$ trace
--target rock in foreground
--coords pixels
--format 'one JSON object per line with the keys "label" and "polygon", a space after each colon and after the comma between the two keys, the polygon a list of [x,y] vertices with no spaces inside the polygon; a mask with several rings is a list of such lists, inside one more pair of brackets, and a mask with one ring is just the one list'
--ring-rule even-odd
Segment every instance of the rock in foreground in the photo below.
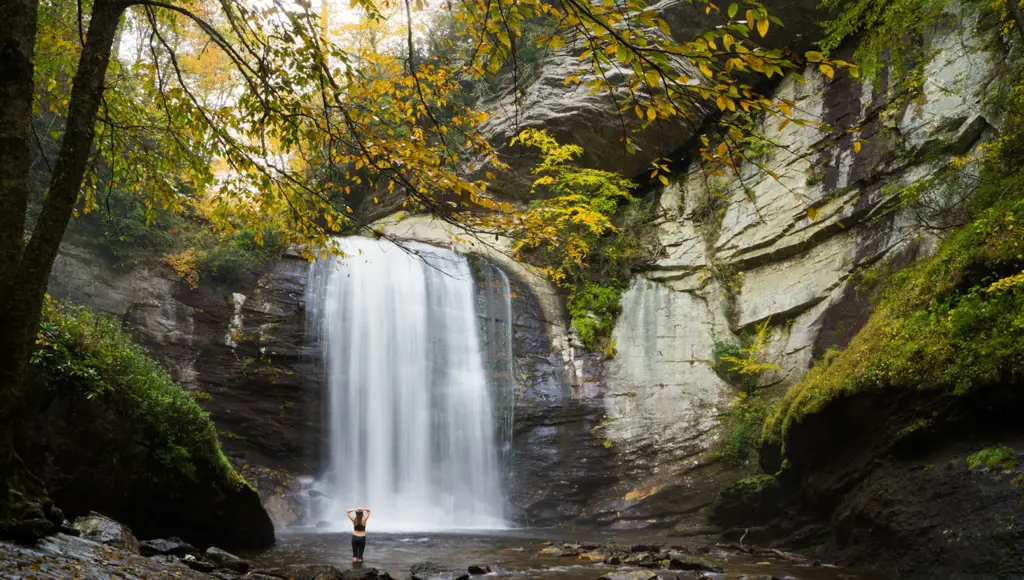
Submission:
{"label": "rock in foreground", "polygon": [[73,528],[78,531],[82,538],[106,545],[122,549],[136,554],[140,553],[140,544],[128,527],[120,523],[95,512],[91,512],[86,516],[78,518],[73,522]]}

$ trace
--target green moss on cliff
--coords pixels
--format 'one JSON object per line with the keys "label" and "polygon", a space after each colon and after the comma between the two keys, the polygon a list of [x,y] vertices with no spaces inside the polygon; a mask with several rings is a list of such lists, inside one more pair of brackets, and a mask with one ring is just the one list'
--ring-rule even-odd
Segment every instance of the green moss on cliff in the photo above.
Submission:
{"label": "green moss on cliff", "polygon": [[967,463],[969,471],[982,467],[992,470],[1009,471],[1013,470],[1019,463],[1017,455],[1013,448],[1006,446],[1000,446],[986,448],[972,454],[967,457]]}
{"label": "green moss on cliff", "polygon": [[805,378],[786,393],[777,412],[770,416],[763,431],[766,442],[783,443],[790,426],[839,397],[871,389],[943,390],[960,395],[1019,376],[1024,358],[1024,284],[1018,274],[1024,270],[1024,178],[1018,168],[1017,135],[1008,135],[991,146],[978,199],[981,206],[972,222],[942,244],[936,255],[894,276],[875,313],[845,351],[815,365]]}
{"label": "green moss on cliff", "polygon": [[[146,353],[121,326],[119,321],[111,316],[96,314],[85,308],[48,299],[44,305],[36,349],[31,360],[32,380],[37,390],[80,394],[91,400],[102,401],[116,408],[143,436],[145,445],[167,471],[195,479],[198,472],[215,475],[234,487],[246,485],[222,453],[215,428],[209,416],[188,393],[175,384],[166,370]],[[108,451],[116,455],[116,448]]]}
{"label": "green moss on cliff", "polygon": [[864,328],[841,354],[815,365],[805,378],[786,394],[778,411],[767,420],[764,433],[766,441],[783,442],[789,427],[838,397],[869,389],[942,389],[963,395],[980,386],[996,383],[1021,372],[1020,364],[1024,357],[1024,284],[1015,284],[1003,289],[992,285],[1023,270],[1024,262],[1024,200],[1005,200],[982,212],[976,220],[943,245],[937,255],[896,276],[892,286]]}

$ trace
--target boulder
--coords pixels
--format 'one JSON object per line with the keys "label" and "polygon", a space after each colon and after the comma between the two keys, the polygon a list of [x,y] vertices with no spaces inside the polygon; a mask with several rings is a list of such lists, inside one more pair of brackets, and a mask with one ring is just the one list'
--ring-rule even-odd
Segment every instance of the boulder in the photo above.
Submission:
{"label": "boulder", "polygon": [[345,570],[329,565],[292,565],[284,567],[258,570],[246,576],[247,580],[251,578],[262,580],[273,578],[280,578],[292,580],[393,580],[387,571],[369,567],[363,567]]}
{"label": "boulder", "polygon": [[460,571],[452,570],[442,565],[431,562],[413,564],[410,568],[410,573],[413,580],[468,580],[470,574]]}
{"label": "boulder", "polygon": [[[150,538],[183,537],[195,546],[217,545],[229,548],[253,548],[269,546],[274,540],[274,527],[256,492],[236,475],[226,470],[215,455],[212,446],[190,449],[191,475],[177,464],[170,466],[153,453],[150,427],[138,420],[139,406],[125,392],[114,390],[93,398],[78,383],[65,385],[53,400],[37,402],[46,411],[29,416],[22,431],[25,458],[32,472],[44,482],[51,498],[71,516],[92,518],[91,512],[96,512],[123,523],[140,536]],[[137,541],[131,540],[127,548],[137,552]]]}
{"label": "boulder", "polygon": [[656,553],[648,552],[642,552],[640,553],[635,553],[623,558],[622,563],[624,564],[649,568],[658,568],[662,565]]}
{"label": "boulder", "polygon": [[226,551],[216,547],[210,546],[204,554],[206,559],[215,564],[217,568],[232,570],[241,573],[249,571],[250,563]]}
{"label": "boulder", "polygon": [[77,518],[71,527],[79,532],[81,537],[92,541],[119,548],[134,553],[139,553],[139,543],[128,527],[116,521],[95,512],[91,512],[86,516]]}
{"label": "boulder", "polygon": [[474,575],[481,575],[491,573],[491,567],[486,565],[469,565],[468,570],[469,574]]}
{"label": "boulder", "polygon": [[599,580],[654,580],[657,578],[657,574],[651,570],[629,570],[627,571],[618,571],[610,572],[597,579]]}
{"label": "boulder", "polygon": [[213,572],[216,568],[215,564],[205,560],[201,560],[190,554],[184,557],[181,561],[188,567],[199,572],[206,573]]}
{"label": "boulder", "polygon": [[142,541],[139,545],[139,553],[144,556],[150,557],[158,555],[171,555],[179,557],[183,557],[189,554],[197,555],[201,552],[194,546],[177,537],[172,537],[164,539],[157,539]]}
{"label": "boulder", "polygon": [[674,553],[669,560],[669,569],[676,570],[723,573],[722,568],[705,560],[682,554]]}

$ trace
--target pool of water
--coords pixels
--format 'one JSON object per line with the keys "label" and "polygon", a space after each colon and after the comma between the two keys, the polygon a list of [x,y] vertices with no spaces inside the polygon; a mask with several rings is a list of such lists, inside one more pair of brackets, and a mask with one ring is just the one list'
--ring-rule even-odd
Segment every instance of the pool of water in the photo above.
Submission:
{"label": "pool of water", "polygon": [[[701,557],[724,568],[725,574],[708,576],[728,580],[743,578],[785,578],[801,580],[878,579],[877,574],[789,560],[781,556],[751,556],[706,539],[661,537],[634,532],[627,536],[622,534],[527,529],[523,530],[451,533],[369,533],[363,566],[386,570],[397,580],[407,579],[412,564],[428,561],[463,570],[472,565],[490,566],[496,571],[489,576],[509,575],[526,580],[593,580],[611,571],[637,569],[627,565],[615,566],[569,557],[540,553],[543,548],[565,542],[634,544],[649,543],[692,553],[705,552]],[[268,550],[245,554],[258,567],[275,567],[293,564],[329,564],[344,568],[353,566],[351,559],[350,534],[300,530],[279,533],[277,544]],[[664,580],[677,577],[675,571],[657,571]]]}

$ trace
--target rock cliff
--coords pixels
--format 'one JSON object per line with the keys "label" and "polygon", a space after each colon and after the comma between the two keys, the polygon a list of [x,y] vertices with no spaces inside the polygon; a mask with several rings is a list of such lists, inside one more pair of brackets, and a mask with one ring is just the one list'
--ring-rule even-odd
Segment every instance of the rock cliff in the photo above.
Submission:
{"label": "rock cliff", "polygon": [[[516,391],[506,483],[517,520],[531,524],[550,524],[581,518],[622,527],[688,527],[734,474],[715,455],[721,417],[738,391],[713,371],[715,343],[736,340],[767,320],[769,332],[765,358],[780,368],[761,377],[758,388],[778,390],[795,383],[828,348],[844,346],[867,319],[873,306],[855,280],[864,269],[876,263],[903,264],[933,249],[935,229],[945,227],[965,192],[952,183],[929,184],[927,208],[902,203],[900,192],[933,176],[956,156],[970,159],[995,131],[998,116],[984,107],[986,93],[999,76],[999,57],[986,51],[969,21],[937,31],[916,99],[905,100],[884,74],[874,82],[860,82],[840,73],[833,81],[814,70],[805,71],[806,85],[784,80],[776,95],[795,101],[802,116],[830,124],[835,133],[797,125],[760,127],[764,140],[777,144],[758,160],[774,177],[748,164],[736,180],[707,179],[695,161],[685,159],[671,185],[644,193],[658,198],[659,259],[631,280],[613,336],[616,356],[587,352],[574,343],[557,290],[510,257],[508,239],[482,240],[422,217],[395,215],[379,224],[389,235],[453,247],[502,269],[508,276],[512,301],[512,366]],[[306,265],[290,257],[236,285],[189,288],[154,271],[120,272],[106,266],[83,239],[68,238],[51,282],[51,292],[121,315],[184,385],[210,395],[205,403],[220,428],[225,449],[238,462],[264,468],[264,499],[274,502],[275,474],[316,474],[321,441],[316,356],[303,339],[303,301]],[[523,121],[582,139],[594,155],[584,161],[605,168],[636,172],[652,158],[683,146],[693,134],[675,131],[643,158],[624,159],[605,130],[610,113],[604,104],[566,92],[561,80],[572,56],[556,55],[526,95],[522,119],[494,118],[488,130],[505,141]],[[280,523],[295,520],[294,508],[283,501],[269,507]],[[519,197],[527,181],[522,174],[509,176],[505,194]],[[807,3],[788,3],[799,13]]]}

